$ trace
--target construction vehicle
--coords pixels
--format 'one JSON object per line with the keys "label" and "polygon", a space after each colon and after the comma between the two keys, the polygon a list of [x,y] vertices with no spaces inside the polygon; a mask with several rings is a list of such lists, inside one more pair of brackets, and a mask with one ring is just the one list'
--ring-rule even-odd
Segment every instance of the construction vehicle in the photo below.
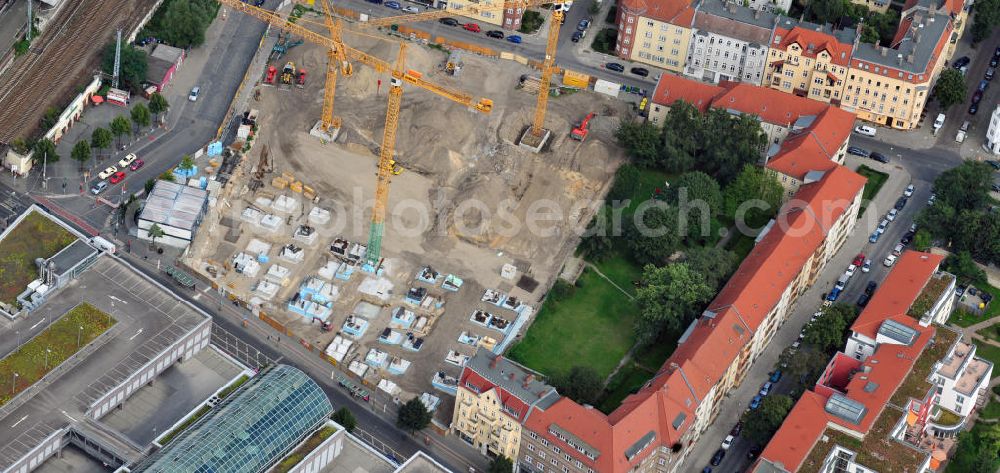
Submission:
{"label": "construction vehicle", "polygon": [[298,75],[296,86],[303,89],[306,81],[306,70],[304,69],[300,69]]}
{"label": "construction vehicle", "polygon": [[278,39],[272,49],[269,59],[271,61],[278,61],[288,50],[304,43],[302,40],[292,40],[292,35],[289,33],[283,34],[279,30]]}
{"label": "construction vehicle", "polygon": [[[332,36],[328,37],[295,23],[291,23],[276,13],[248,5],[239,0],[218,0],[223,4],[234,10],[250,15],[282,30],[302,36],[304,40],[330,48],[330,57],[336,56],[345,61],[347,57],[362,62],[371,67],[378,73],[388,73],[390,77],[387,112],[380,151],[375,196],[364,269],[373,272],[378,272],[382,262],[381,249],[388,199],[389,184],[394,170],[393,159],[404,83],[414,85],[482,113],[490,113],[493,107],[492,100],[484,98],[476,100],[470,95],[452,90],[424,80],[420,74],[404,68],[406,43],[399,43],[399,52],[394,65],[344,44],[337,36],[340,28],[331,27],[331,20],[326,20]],[[327,115],[327,96],[324,101],[324,121]],[[332,95],[328,89],[326,96]],[[329,11],[329,6],[323,7]]]}
{"label": "construction vehicle", "polygon": [[446,61],[445,67],[445,71],[449,74],[453,76],[457,76],[463,66],[463,62],[461,58],[461,54],[457,51],[452,51],[449,55]]}
{"label": "construction vehicle", "polygon": [[596,115],[593,113],[589,113],[580,123],[580,124],[573,128],[570,135],[572,139],[583,142],[589,134],[589,121]]}
{"label": "construction vehicle", "polygon": [[282,71],[281,80],[283,84],[289,85],[293,82],[296,69],[292,61],[287,62]]}
{"label": "construction vehicle", "polygon": [[[389,163],[391,167],[391,173],[394,175],[399,175],[402,173],[403,169],[394,159],[390,159]],[[379,167],[377,163],[376,164],[376,168],[378,168]]]}
{"label": "construction vehicle", "polygon": [[273,85],[277,74],[277,68],[272,65],[268,65],[264,82],[265,85]]}

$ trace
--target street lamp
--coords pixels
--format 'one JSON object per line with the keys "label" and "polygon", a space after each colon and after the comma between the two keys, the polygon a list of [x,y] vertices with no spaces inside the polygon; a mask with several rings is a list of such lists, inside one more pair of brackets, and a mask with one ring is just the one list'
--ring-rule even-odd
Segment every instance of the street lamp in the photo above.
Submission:
{"label": "street lamp", "polygon": [[78,350],[80,347],[82,335],[83,326],[82,328],[82,326],[83,325],[79,326],[78,337]]}
{"label": "street lamp", "polygon": [[45,368],[46,370],[48,369],[48,365],[49,355],[51,352],[52,351],[48,348],[46,348],[45,364]]}
{"label": "street lamp", "polygon": [[14,372],[12,378],[12,393],[11,395],[13,396],[16,390],[16,385],[17,379],[20,375],[18,373]]}
{"label": "street lamp", "polygon": [[19,347],[20,345],[20,343],[19,330],[16,330],[17,345],[15,346]]}

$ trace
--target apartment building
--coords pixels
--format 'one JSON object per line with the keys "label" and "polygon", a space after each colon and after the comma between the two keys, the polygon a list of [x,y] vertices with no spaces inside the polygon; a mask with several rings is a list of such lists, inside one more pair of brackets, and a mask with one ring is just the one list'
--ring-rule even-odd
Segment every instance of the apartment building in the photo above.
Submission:
{"label": "apartment building", "polygon": [[994,108],[991,114],[983,148],[994,154],[1000,154],[1000,104]]}
{"label": "apartment building", "polygon": [[851,0],[851,3],[858,5],[865,6],[868,10],[877,12],[884,13],[888,10],[891,3],[889,0]]}
{"label": "apartment building", "polygon": [[749,8],[765,12],[778,14],[787,13],[790,8],[792,3],[791,0],[748,0],[744,5]]}
{"label": "apartment building", "polygon": [[478,22],[499,26],[507,30],[517,30],[521,25],[521,21],[525,8],[512,8],[502,9],[506,2],[499,0],[449,0],[446,7],[446,11],[465,17]]}
{"label": "apartment building", "polygon": [[617,15],[618,33],[615,50],[617,56],[629,60],[649,64],[678,74],[682,72],[686,61],[695,9],[688,0],[668,0],[656,1],[634,0],[623,0],[618,3]]}
{"label": "apartment building", "polygon": [[992,374],[992,363],[975,357],[975,346],[960,341],[961,334],[939,325],[950,314],[951,304],[941,302],[940,288],[946,287],[946,299],[953,299],[953,277],[937,270],[943,257],[907,250],[851,328],[853,334],[862,334],[875,340],[874,348],[866,353],[853,352],[851,343],[831,360],[813,388],[803,394],[752,469],[757,472],[874,472],[901,471],[922,472],[937,469],[945,459],[951,444],[943,440],[956,437],[972,409],[983,405],[988,396],[987,383]]}
{"label": "apartment building", "polygon": [[759,85],[763,79],[770,36],[778,17],[772,13],[741,7],[736,3],[723,0],[700,0],[694,16],[692,31],[684,75],[713,83],[724,81],[744,82]]}
{"label": "apartment building", "polygon": [[762,352],[778,326],[787,318],[798,296],[815,281],[819,271],[855,227],[865,178],[842,166],[835,166],[814,182],[802,185],[794,199],[786,203],[724,288],[681,336],[676,350],[650,381],[607,416],[591,406],[582,406],[567,398],[535,404],[524,418],[517,466],[520,472],[575,472],[688,471],[692,468],[682,465],[692,446],[718,413],[722,400],[741,380],[756,357]]}
{"label": "apartment building", "polygon": [[827,24],[823,26],[782,17],[774,29],[770,43],[763,85],[783,92],[837,105],[841,103],[844,86],[856,36],[854,31],[844,30],[835,30]]}
{"label": "apartment building", "polygon": [[521,424],[529,410],[537,406],[546,406],[557,401],[560,397],[554,388],[544,383],[535,373],[520,365],[481,348],[466,364],[459,380],[451,426],[452,432],[485,455],[518,458],[521,435]]}
{"label": "apartment building", "polygon": [[859,118],[897,129],[911,129],[916,127],[939,72],[954,51],[955,43],[962,32],[966,15],[961,1],[915,0],[907,3],[895,37],[890,47],[859,42],[855,45],[843,93],[842,107],[857,114]]}

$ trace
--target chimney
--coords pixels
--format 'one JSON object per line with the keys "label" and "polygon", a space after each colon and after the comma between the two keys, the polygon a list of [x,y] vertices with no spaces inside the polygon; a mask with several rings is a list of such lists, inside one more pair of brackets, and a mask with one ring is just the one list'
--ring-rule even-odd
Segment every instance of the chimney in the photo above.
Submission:
{"label": "chimney", "polygon": [[524,379],[523,388],[527,389],[532,381],[533,381],[534,377],[532,374],[527,374]]}
{"label": "chimney", "polygon": [[735,2],[729,2],[727,5],[727,10],[731,13],[735,13],[736,11],[737,6],[736,6]]}
{"label": "chimney", "polygon": [[907,55],[906,60],[909,64],[913,64],[915,59],[914,54],[910,53],[912,54]]}
{"label": "chimney", "polygon": [[496,369],[497,365],[499,361],[502,357],[502,355],[498,355],[492,359],[490,363],[490,369]]}
{"label": "chimney", "polygon": [[903,55],[904,54],[901,53],[897,54],[897,59],[898,65],[902,65],[903,61]]}
{"label": "chimney", "polygon": [[880,48],[881,56],[886,57],[888,52],[888,48],[883,46],[883,47]]}
{"label": "chimney", "polygon": [[759,19],[761,15],[761,11],[759,10],[754,10],[754,19]]}

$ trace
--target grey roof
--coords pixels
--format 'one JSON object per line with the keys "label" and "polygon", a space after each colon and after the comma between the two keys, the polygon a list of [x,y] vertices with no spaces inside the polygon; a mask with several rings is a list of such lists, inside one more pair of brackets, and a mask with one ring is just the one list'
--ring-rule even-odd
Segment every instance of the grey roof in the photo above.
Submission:
{"label": "grey roof", "polygon": [[630,461],[639,453],[647,447],[656,439],[656,435],[655,431],[649,431],[643,436],[625,450],[626,458]]}
{"label": "grey roof", "polygon": [[157,44],[150,55],[151,57],[164,60],[170,63],[176,64],[180,58],[184,55],[184,51],[185,50],[164,44]]}
{"label": "grey roof", "polygon": [[601,452],[584,441],[569,431],[560,427],[558,424],[553,423],[549,425],[549,431],[555,434],[566,441],[570,445],[579,450],[590,457],[596,458],[600,456]]}
{"label": "grey roof", "polygon": [[[928,14],[922,10],[907,16],[913,19],[908,32],[898,45],[883,51],[882,47],[868,43],[857,44],[854,50],[853,58],[879,65],[885,66],[914,74],[929,74],[931,57],[939,41],[947,29],[950,21],[950,16],[945,13]],[[895,79],[899,79],[901,75],[897,73]],[[908,23],[905,17],[901,23]],[[901,78],[909,80],[909,76]],[[868,71],[874,73],[873,69]]]}
{"label": "grey roof", "polygon": [[839,42],[847,44],[853,44],[856,37],[856,31],[852,29],[834,29],[831,24],[827,24],[821,25],[806,21],[800,21],[796,19],[782,16],[780,17],[776,26],[779,28],[790,30],[796,27],[809,30],[816,31],[834,36]]}
{"label": "grey roof", "polygon": [[555,390],[553,390],[537,402],[537,403],[533,406],[543,410],[547,409],[556,403],[562,396]]}
{"label": "grey roof", "polygon": [[[694,19],[695,27],[701,30],[707,30],[716,34],[766,46],[770,39],[770,34],[779,16],[769,12],[764,12],[721,0],[703,0],[699,5]],[[741,25],[726,25],[720,24],[719,19],[731,20]]]}
{"label": "grey roof", "polygon": [[150,193],[140,214],[140,219],[159,224],[192,231],[197,224],[205,208],[208,196],[208,191],[167,181],[158,180]]}
{"label": "grey roof", "polygon": [[839,393],[834,393],[827,401],[824,408],[826,412],[852,423],[859,424],[867,412],[867,408],[862,404]]}
{"label": "grey roof", "polygon": [[167,72],[174,64],[162,59],[153,57],[149,57],[147,60],[147,71],[146,75],[148,80],[157,84],[165,77]]}
{"label": "grey roof", "polygon": [[61,274],[65,271],[70,269],[86,259],[96,254],[97,250],[92,247],[84,241],[78,239],[57,253],[47,261],[53,265],[56,273]]}
{"label": "grey roof", "polygon": [[877,333],[908,346],[914,342],[918,336],[918,334],[914,329],[892,319],[887,319],[880,326]]}
{"label": "grey roof", "polygon": [[[483,348],[479,348],[474,356],[466,363],[466,367],[505,391],[516,397],[529,406],[546,397],[554,388],[542,381],[540,375],[514,362]],[[497,364],[491,366],[495,358]]]}

